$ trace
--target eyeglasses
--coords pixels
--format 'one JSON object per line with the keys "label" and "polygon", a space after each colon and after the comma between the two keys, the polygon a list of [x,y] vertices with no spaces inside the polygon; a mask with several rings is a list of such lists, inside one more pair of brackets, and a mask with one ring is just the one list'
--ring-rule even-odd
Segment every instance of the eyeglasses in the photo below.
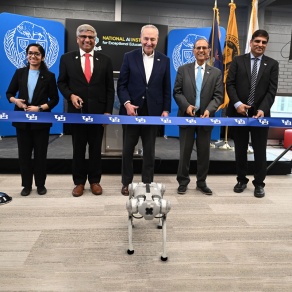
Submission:
{"label": "eyeglasses", "polygon": [[29,56],[31,56],[40,57],[41,55],[42,54],[38,52],[34,52],[30,51],[26,54]]}
{"label": "eyeglasses", "polygon": [[203,49],[201,50],[206,50],[209,48],[205,46],[200,46],[195,48],[195,49],[199,51],[199,50]]}
{"label": "eyeglasses", "polygon": [[261,44],[265,45],[269,42],[261,40],[254,40],[254,42],[260,44],[258,43],[263,43]]}
{"label": "eyeglasses", "polygon": [[94,40],[95,38],[95,36],[81,35],[79,35],[78,38],[85,40],[87,38],[90,40]]}

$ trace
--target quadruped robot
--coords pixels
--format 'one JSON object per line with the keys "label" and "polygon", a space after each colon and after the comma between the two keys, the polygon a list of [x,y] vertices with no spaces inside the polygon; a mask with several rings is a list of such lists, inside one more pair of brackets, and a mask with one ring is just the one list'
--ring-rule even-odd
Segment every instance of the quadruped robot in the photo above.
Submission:
{"label": "quadruped robot", "polygon": [[[137,183],[133,183],[129,185],[129,199],[126,204],[126,208],[129,214],[128,219],[128,231],[129,247],[127,253],[130,255],[134,253],[134,250],[132,242],[132,238],[133,218],[139,219],[144,218],[147,220],[152,220],[155,218],[159,219],[158,229],[162,229],[163,233],[163,252],[161,258],[162,261],[167,261],[168,257],[166,251],[166,217],[171,208],[170,202],[162,198],[165,191],[165,185],[157,183],[150,183],[152,184]],[[133,214],[137,214],[138,212],[141,216],[138,217]]]}

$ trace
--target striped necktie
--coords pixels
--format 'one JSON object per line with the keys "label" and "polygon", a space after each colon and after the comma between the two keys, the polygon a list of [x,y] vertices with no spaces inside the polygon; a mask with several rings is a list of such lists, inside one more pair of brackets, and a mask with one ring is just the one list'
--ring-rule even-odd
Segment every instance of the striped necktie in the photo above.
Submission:
{"label": "striped necktie", "polygon": [[249,95],[248,100],[248,105],[253,106],[254,104],[254,100],[255,90],[257,78],[257,63],[259,59],[258,58],[254,58],[254,63],[251,76],[251,86]]}

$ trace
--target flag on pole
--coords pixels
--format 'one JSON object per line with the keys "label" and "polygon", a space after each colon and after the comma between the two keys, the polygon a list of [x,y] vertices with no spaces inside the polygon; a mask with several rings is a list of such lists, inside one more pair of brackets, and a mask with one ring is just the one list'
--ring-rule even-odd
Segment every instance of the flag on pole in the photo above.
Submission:
{"label": "flag on pole", "polygon": [[229,98],[226,91],[226,80],[230,65],[234,57],[240,55],[239,41],[238,37],[238,33],[236,17],[235,11],[236,9],[236,4],[231,0],[231,3],[229,3],[230,11],[227,28],[226,35],[226,37],[224,45],[223,55],[224,75],[224,99],[223,103],[219,108],[219,109],[224,108],[228,105],[229,101]]}
{"label": "flag on pole", "polygon": [[211,31],[209,39],[209,43],[211,47],[210,58],[209,64],[221,70],[223,75],[223,58],[220,43],[220,37],[219,22],[220,24],[219,17],[219,10],[217,7],[217,0],[215,0],[215,4],[213,10],[214,11],[213,18],[213,22]]}
{"label": "flag on pole", "polygon": [[289,60],[292,60],[292,31],[291,34],[291,38],[290,45],[290,49]]}
{"label": "flag on pole", "polygon": [[258,18],[258,0],[252,0],[252,7],[250,19],[248,31],[246,44],[245,53],[249,53],[250,51],[250,41],[254,32],[255,31],[259,29]]}

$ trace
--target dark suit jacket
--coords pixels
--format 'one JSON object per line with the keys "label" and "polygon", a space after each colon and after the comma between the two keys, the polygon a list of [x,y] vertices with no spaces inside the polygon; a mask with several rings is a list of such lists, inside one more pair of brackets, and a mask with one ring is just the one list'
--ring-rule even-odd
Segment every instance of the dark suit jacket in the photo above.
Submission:
{"label": "dark suit jacket", "polygon": [[[196,101],[196,92],[195,69],[195,63],[189,63],[191,64],[186,64],[178,68],[177,74],[174,87],[173,94],[175,100],[179,108],[178,111],[178,116],[180,117],[187,116],[186,111],[189,105],[195,105]],[[202,115],[206,109],[210,112],[210,116],[214,116],[216,111],[223,101],[223,90],[222,75],[220,70],[207,64],[206,63],[203,79],[200,97],[200,111]],[[212,127],[208,127],[205,129],[212,129]]]}
{"label": "dark suit jacket", "polygon": [[[59,100],[59,97],[56,83],[55,74],[47,70],[40,70],[40,72],[34,92],[31,104],[32,105],[36,106],[44,104],[48,104],[49,108],[48,112],[57,105]],[[28,77],[29,67],[24,67],[16,70],[14,75],[7,90],[6,95],[8,100],[12,97],[16,97],[18,91],[18,99],[25,99],[27,106],[29,97],[27,85]],[[48,127],[52,127],[52,124],[44,123],[30,123],[31,129],[36,129]],[[23,123],[13,122],[12,125],[18,128],[25,128],[28,123]],[[22,111],[24,110],[15,106],[14,109],[16,111]]]}
{"label": "dark suit jacket", "polygon": [[120,102],[120,114],[123,115],[127,114],[124,103],[129,100],[132,104],[137,106],[141,109],[144,103],[145,99],[147,99],[148,114],[151,116],[160,116],[164,110],[170,112],[171,108],[171,101],[170,68],[170,61],[168,57],[157,51],[154,52],[154,60],[152,72],[148,83],[147,85],[144,66],[143,62],[142,49],[138,49],[125,54],[118,81],[117,88],[117,92]]}
{"label": "dark suit jacket", "polygon": [[84,103],[83,102],[82,112],[97,114],[112,113],[114,98],[113,68],[110,58],[105,55],[95,52],[93,57],[94,65],[93,71],[90,83],[87,82],[81,66],[80,51],[69,52],[63,55],[60,60],[59,76],[57,81],[60,92],[68,102],[68,113],[80,113],[81,110],[75,108],[70,99],[71,93],[81,97]]}
{"label": "dark suit jacket", "polygon": [[[240,101],[246,105],[249,94],[251,85],[251,70],[250,53],[235,57],[230,65],[226,83],[227,92],[230,100],[227,111],[227,116],[243,116],[238,114],[234,106],[236,102]],[[257,78],[255,93],[255,102],[254,106],[256,111],[259,109],[263,111],[266,117],[270,117],[270,109],[274,101],[277,90],[279,67],[278,62],[273,59],[263,55]]]}

